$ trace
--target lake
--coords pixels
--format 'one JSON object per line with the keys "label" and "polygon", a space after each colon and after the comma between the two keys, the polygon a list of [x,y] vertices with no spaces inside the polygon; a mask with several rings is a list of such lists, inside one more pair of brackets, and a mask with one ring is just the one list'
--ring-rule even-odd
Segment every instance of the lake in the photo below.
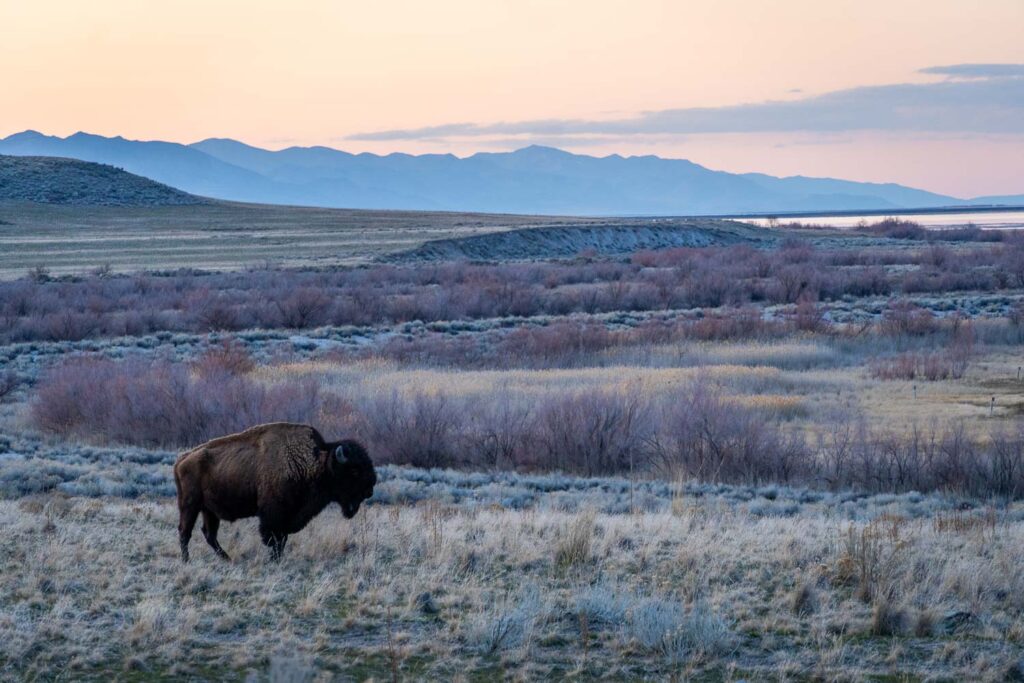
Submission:
{"label": "lake", "polygon": [[[780,216],[777,220],[781,223],[796,221],[806,224],[827,225],[837,227],[854,227],[862,221],[872,223],[891,217],[913,221],[925,227],[939,229],[944,228],[961,227],[971,223],[983,229],[1024,229],[1024,210],[1011,210],[1009,211],[976,211],[919,213],[857,214],[824,216],[802,215],[798,217]],[[759,225],[768,225],[770,218],[743,218],[739,220]]]}

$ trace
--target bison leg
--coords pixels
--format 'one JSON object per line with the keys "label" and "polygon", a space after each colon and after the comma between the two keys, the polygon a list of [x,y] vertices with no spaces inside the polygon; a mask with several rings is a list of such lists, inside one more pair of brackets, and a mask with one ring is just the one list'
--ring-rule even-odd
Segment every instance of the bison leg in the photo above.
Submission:
{"label": "bison leg", "polygon": [[217,536],[220,523],[220,518],[213,513],[207,510],[203,510],[202,514],[203,518],[202,529],[203,534],[207,542],[214,550],[220,558],[230,561],[230,557],[223,549],[219,543]]}
{"label": "bison leg", "polygon": [[266,528],[261,524],[260,530],[262,541],[265,545],[269,547],[271,552],[271,559],[275,561],[280,559],[284,549],[287,539],[287,534],[280,532],[272,531]]}
{"label": "bison leg", "polygon": [[179,538],[181,553],[182,562],[189,562],[189,550],[188,548],[191,537],[199,512],[198,506],[181,503],[179,510]]}

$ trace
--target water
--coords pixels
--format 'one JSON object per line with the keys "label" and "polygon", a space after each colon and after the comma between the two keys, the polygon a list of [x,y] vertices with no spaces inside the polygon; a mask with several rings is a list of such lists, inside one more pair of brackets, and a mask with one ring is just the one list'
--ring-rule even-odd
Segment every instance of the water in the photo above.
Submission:
{"label": "water", "polygon": [[[983,229],[1024,229],[1024,209],[1013,211],[975,211],[932,213],[901,213],[860,215],[779,217],[778,221],[781,225],[793,221],[807,224],[832,226],[839,228],[856,226],[861,222],[874,223],[889,217],[916,222],[924,227],[937,229],[959,227],[971,224]],[[768,225],[770,218],[744,218],[739,220],[763,226]]]}

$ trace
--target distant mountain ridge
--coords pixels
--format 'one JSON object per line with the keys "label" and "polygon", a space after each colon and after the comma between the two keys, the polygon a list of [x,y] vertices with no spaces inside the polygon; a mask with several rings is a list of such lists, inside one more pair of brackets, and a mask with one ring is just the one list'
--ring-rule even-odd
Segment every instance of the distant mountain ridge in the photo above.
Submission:
{"label": "distant mountain ridge", "polygon": [[[647,156],[585,156],[547,147],[532,146],[508,153],[479,153],[463,159],[449,154],[354,154],[326,147],[292,147],[275,152],[228,139],[208,139],[189,145],[158,141],[136,141],[79,133],[63,138],[27,131],[0,140],[0,154],[68,157],[114,165],[194,194],[228,200],[327,207],[469,211],[500,213],[600,215],[682,215],[831,210],[880,210],[969,205],[974,202],[894,184],[881,184],[796,176],[780,178],[758,173],[736,174],[711,170],[689,161]],[[1023,196],[992,198],[987,203],[1024,203]]]}
{"label": "distant mountain ridge", "polygon": [[152,180],[128,173],[113,166],[65,158],[12,156],[0,155],[0,201],[27,202],[84,206],[175,206],[208,203],[207,199],[195,196]]}

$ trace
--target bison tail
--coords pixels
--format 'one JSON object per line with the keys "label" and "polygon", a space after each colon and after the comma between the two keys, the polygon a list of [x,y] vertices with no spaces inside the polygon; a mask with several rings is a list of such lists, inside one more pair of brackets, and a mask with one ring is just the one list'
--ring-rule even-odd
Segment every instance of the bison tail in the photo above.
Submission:
{"label": "bison tail", "polygon": [[181,478],[178,469],[178,462],[176,462],[172,469],[176,487],[177,492],[180,498],[182,489],[181,486]]}

